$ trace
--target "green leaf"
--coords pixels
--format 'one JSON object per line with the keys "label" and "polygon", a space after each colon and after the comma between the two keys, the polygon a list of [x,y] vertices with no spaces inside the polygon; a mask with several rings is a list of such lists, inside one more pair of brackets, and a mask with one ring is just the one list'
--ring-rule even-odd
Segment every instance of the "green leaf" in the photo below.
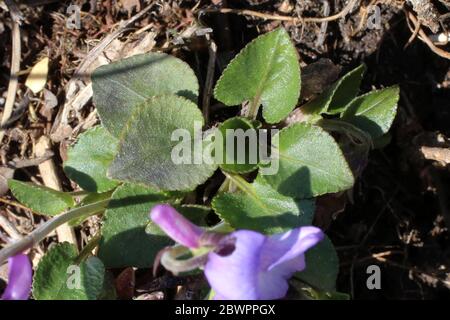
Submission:
{"label": "green leaf", "polygon": [[[102,193],[93,193],[89,194],[85,197],[82,200],[76,207],[80,207],[84,206],[98,202],[105,200],[110,199],[112,194],[112,190],[108,192]],[[69,223],[70,226],[77,226],[83,223],[88,217],[92,216],[92,213],[89,212],[82,216],[72,220]]]}
{"label": "green leaf", "polygon": [[[294,278],[293,277],[290,281],[291,286],[299,293],[298,299],[303,300],[305,299],[310,300],[350,300],[350,295],[341,292],[333,291],[324,291],[313,288]],[[293,297],[296,298],[298,297]]]}
{"label": "green leaf", "polygon": [[352,173],[338,145],[330,135],[320,127],[302,123],[297,123],[282,130],[274,136],[272,146],[272,153],[278,151],[279,163],[278,173],[273,175],[264,175],[265,180],[280,193],[288,196],[302,198],[311,198],[322,194],[337,192],[351,188],[354,182]]}
{"label": "green leaf", "polygon": [[102,193],[111,190],[117,186],[118,182],[110,180],[106,175],[106,171],[113,159],[118,147],[118,140],[109,134],[108,131],[101,126],[97,126],[80,135],[77,143],[68,149],[68,159],[64,164],[64,170],[68,177],[75,182],[84,190],[90,192]]}
{"label": "green leaf", "polygon": [[179,212],[193,223],[199,226],[206,227],[207,225],[206,219],[207,215],[213,210],[211,208],[206,206],[200,205],[193,205],[185,204],[180,206],[178,205],[174,206],[177,210]]}
{"label": "green leaf", "polygon": [[268,123],[277,123],[286,117],[296,106],[300,93],[300,70],[297,52],[286,30],[281,27],[271,32],[260,36],[247,45],[232,61],[227,67],[218,81],[214,91],[215,97],[226,105],[238,105],[245,101],[253,101],[257,106],[261,103],[264,107],[263,116]]}
{"label": "green leaf", "polygon": [[110,166],[108,173],[112,178],[129,182],[143,184],[165,190],[181,190],[192,189],[204,182],[213,174],[218,165],[208,164],[203,161],[203,144],[201,130],[203,123],[203,117],[198,107],[187,99],[176,96],[159,96],[151,99],[142,104],[135,112],[129,121],[123,134],[118,153]]}
{"label": "green leaf", "polygon": [[167,94],[176,94],[190,99],[196,103],[199,89],[197,78],[191,68],[181,60],[163,53],[146,53],[148,54],[137,55],[96,69],[92,76],[93,92],[93,100],[103,124],[113,136],[119,137],[123,127],[135,108],[144,101],[153,96]]}
{"label": "green leaf", "polygon": [[304,225],[311,225],[314,212],[314,200],[298,200],[281,195],[273,189],[262,179],[258,176],[256,180],[251,184],[241,180],[238,186],[241,190],[235,193],[224,193],[216,195],[212,202],[212,206],[216,213],[234,228],[256,230],[268,234],[279,233],[297,227]]}
{"label": "green leaf", "polygon": [[36,213],[51,216],[57,215],[65,210],[74,206],[75,204],[73,197],[69,194],[46,187],[11,179],[8,182],[9,187],[14,196],[23,204]]}
{"label": "green leaf", "polygon": [[383,135],[374,139],[373,142],[373,148],[376,149],[382,149],[392,142],[392,135],[389,133],[387,133]]}
{"label": "green leaf", "polygon": [[339,260],[335,249],[330,239],[326,236],[321,242],[311,249],[307,251],[305,255],[306,267],[303,271],[296,273],[294,277],[310,285],[316,289],[327,291],[335,291],[337,277],[339,270]]}
{"label": "green leaf", "polygon": [[105,274],[103,286],[101,292],[98,297],[98,300],[117,300],[117,295],[115,285],[115,280],[113,275],[110,271],[106,271]]}
{"label": "green leaf", "polygon": [[78,252],[74,245],[66,242],[54,245],[41,260],[34,275],[33,286],[33,295],[36,300],[93,300],[97,299],[101,292],[104,284],[105,274],[105,269],[101,260],[95,257],[90,257],[86,261],[79,263],[77,261]]}
{"label": "green leaf", "polygon": [[347,106],[345,111],[342,115],[342,119],[369,133],[374,139],[380,137],[388,132],[394,120],[396,114],[399,97],[399,86],[394,86],[381,90],[373,91],[356,98]]}
{"label": "green leaf", "polygon": [[166,237],[162,231],[157,230],[151,234],[147,234],[145,230],[148,223],[150,210],[157,204],[174,201],[166,195],[151,188],[130,184],[125,184],[118,187],[113,193],[112,198],[104,215],[104,219],[101,231],[102,233],[102,238],[100,242],[98,255],[107,268],[115,268],[132,266],[137,267],[147,268],[151,266],[155,257],[159,250],[170,244],[170,239]]}
{"label": "green leaf", "polygon": [[321,291],[317,292],[316,290],[315,295],[316,299],[321,300],[350,300],[350,295],[346,293],[338,292],[325,292]]}
{"label": "green leaf", "polygon": [[[349,72],[342,77],[315,99],[302,106],[302,112],[308,117],[314,120],[318,119],[317,115],[324,113],[335,114],[342,112],[347,104],[355,98],[359,91],[359,88],[367,66],[363,64]],[[309,118],[308,121],[312,122]]]}
{"label": "green leaf", "polygon": [[[244,118],[239,117],[236,117],[225,120],[219,127],[217,132],[222,135],[223,145],[222,153],[223,155],[220,167],[226,171],[234,173],[246,173],[255,170],[258,166],[258,132],[254,128],[252,122]],[[226,147],[229,143],[230,147]]]}

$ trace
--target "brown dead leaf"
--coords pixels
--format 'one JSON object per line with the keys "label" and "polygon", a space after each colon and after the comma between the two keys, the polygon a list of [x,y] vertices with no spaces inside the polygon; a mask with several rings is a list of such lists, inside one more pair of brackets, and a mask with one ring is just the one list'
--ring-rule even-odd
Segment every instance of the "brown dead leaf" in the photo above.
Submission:
{"label": "brown dead leaf", "polygon": [[139,0],[120,0],[120,2],[124,10],[125,10],[130,14],[132,13],[135,8],[137,12],[141,10],[141,5]]}
{"label": "brown dead leaf", "polygon": [[294,5],[288,0],[284,0],[280,5],[278,8],[278,11],[284,14],[287,14],[293,11],[294,7]]}
{"label": "brown dead leaf", "polygon": [[60,142],[65,139],[71,136],[73,130],[71,126],[69,125],[63,125],[65,126],[60,126],[56,131],[51,134],[51,140],[54,142]]}
{"label": "brown dead leaf", "polygon": [[118,298],[124,300],[129,300],[133,298],[135,289],[135,272],[133,268],[131,267],[127,267],[129,268],[124,269],[115,280],[115,284],[117,295]]}
{"label": "brown dead leaf", "polygon": [[139,54],[141,54],[149,52],[153,49],[156,43],[155,39],[156,35],[156,34],[152,32],[147,32],[149,33],[142,34],[141,37],[130,45],[125,46],[123,50],[122,51],[122,56],[125,58],[133,56]]}
{"label": "brown dead leaf", "polygon": [[164,298],[164,293],[161,291],[157,291],[155,292],[149,293],[145,293],[138,296],[135,300],[163,300]]}
{"label": "brown dead leaf", "polygon": [[31,91],[35,94],[39,93],[45,86],[47,81],[48,70],[49,58],[45,57],[37,62],[32,69],[27,78],[25,84]]}
{"label": "brown dead leaf", "polygon": [[58,105],[58,101],[57,98],[50,90],[44,89],[44,107],[48,110],[50,110],[54,108]]}
{"label": "brown dead leaf", "polygon": [[302,90],[301,94],[303,99],[310,99],[315,96],[321,93],[337,79],[339,75],[341,68],[333,63],[330,59],[321,58],[321,59],[302,68]]}

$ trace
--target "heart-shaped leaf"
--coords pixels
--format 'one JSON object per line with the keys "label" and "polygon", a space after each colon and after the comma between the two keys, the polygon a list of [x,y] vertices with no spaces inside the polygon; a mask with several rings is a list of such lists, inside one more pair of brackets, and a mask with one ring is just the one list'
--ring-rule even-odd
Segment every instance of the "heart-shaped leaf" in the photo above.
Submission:
{"label": "heart-shaped leaf", "polygon": [[239,178],[238,186],[241,190],[235,193],[224,193],[216,195],[212,201],[212,205],[216,213],[234,228],[254,230],[269,234],[282,232],[299,226],[311,224],[314,212],[314,200],[297,200],[280,194],[272,188],[262,179],[258,176],[256,180],[251,184]]}
{"label": "heart-shaped leaf", "polygon": [[396,114],[399,97],[399,86],[394,86],[381,90],[373,91],[358,97],[349,103],[342,115],[342,119],[369,133],[373,139],[377,138],[388,132],[392,124]]}
{"label": "heart-shaped leaf", "polygon": [[11,179],[8,183],[10,189],[13,194],[20,202],[33,211],[44,215],[53,216],[58,214],[69,208],[73,207],[75,204],[73,197],[69,194],[46,187]]}
{"label": "heart-shaped leaf", "polygon": [[75,182],[84,190],[90,192],[102,193],[111,190],[117,186],[118,182],[109,179],[106,175],[106,171],[113,159],[118,147],[118,140],[109,134],[109,132],[101,126],[97,126],[80,135],[78,142],[68,150],[68,159],[64,164],[64,170],[68,177]]}
{"label": "heart-shaped leaf", "polygon": [[321,113],[336,114],[342,112],[347,104],[355,98],[359,91],[360,85],[366,69],[366,66],[363,64],[346,74],[316,98],[301,107],[303,114],[307,117],[309,122],[316,120]]}
{"label": "heart-shaped leaf", "polygon": [[102,227],[102,238],[100,242],[98,255],[102,260],[107,268],[115,268],[132,266],[137,267],[147,268],[151,266],[156,255],[161,249],[170,244],[170,239],[161,231],[155,228],[152,233],[146,233],[146,227],[149,222],[149,212],[154,205],[174,201],[165,194],[150,188],[131,184],[124,184],[117,188],[113,193],[112,198],[104,215],[104,219]]}
{"label": "heart-shaped leaf", "polygon": [[264,175],[265,180],[280,193],[288,196],[302,198],[311,198],[322,194],[338,192],[352,187],[354,180],[352,173],[338,145],[333,138],[325,131],[319,127],[302,123],[298,123],[283,129],[274,137],[272,146],[273,148],[272,154],[278,153],[279,164],[278,173],[270,175]]}
{"label": "heart-shaped leaf", "polygon": [[287,116],[297,104],[300,93],[300,70],[297,52],[286,30],[281,27],[271,32],[260,36],[247,45],[230,63],[217,83],[214,93],[217,99],[227,105],[237,105],[250,100],[254,107],[263,104],[263,117],[269,123],[277,123]]}
{"label": "heart-shaped leaf", "polygon": [[152,186],[164,190],[184,190],[191,189],[204,182],[213,174],[218,165],[206,163],[203,158],[203,144],[201,129],[203,125],[203,117],[197,106],[185,98],[174,96],[160,96],[151,99],[143,103],[134,113],[127,125],[120,144],[119,151],[109,169],[109,176],[115,179]]}
{"label": "heart-shaped leaf", "polygon": [[321,242],[311,249],[306,252],[305,256],[306,268],[302,271],[295,274],[294,277],[308,284],[317,289],[325,291],[335,291],[337,278],[339,271],[339,260],[335,249],[330,239],[326,236]]}
{"label": "heart-shaped leaf", "polygon": [[135,108],[150,97],[165,94],[174,94],[183,96],[196,102],[198,94],[198,81],[193,71],[186,63],[179,59],[163,53],[149,53],[140,55],[136,55],[96,69],[92,76],[93,90],[93,99],[103,124],[115,137],[119,137],[123,127]]}
{"label": "heart-shaped leaf", "polygon": [[102,291],[105,279],[105,269],[101,260],[95,257],[91,257],[80,263],[77,262],[78,253],[74,245],[65,242],[56,245],[49,250],[45,256],[41,259],[34,275],[33,288],[33,295],[36,300],[93,300],[97,299]]}
{"label": "heart-shaped leaf", "polygon": [[244,118],[239,117],[235,117],[226,120],[219,126],[218,131],[221,135],[223,143],[223,147],[222,152],[223,158],[221,162],[220,167],[226,171],[234,173],[246,173],[255,170],[258,166],[258,132],[253,126],[252,122]]}

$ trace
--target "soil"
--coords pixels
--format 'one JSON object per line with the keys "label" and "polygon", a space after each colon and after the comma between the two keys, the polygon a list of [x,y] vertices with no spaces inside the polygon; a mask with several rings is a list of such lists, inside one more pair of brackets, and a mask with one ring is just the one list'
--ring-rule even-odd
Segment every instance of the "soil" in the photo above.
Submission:
{"label": "soil", "polygon": [[[450,164],[424,159],[420,146],[449,147],[446,137],[450,137],[450,61],[432,52],[426,44],[416,38],[405,48],[411,35],[404,10],[405,1],[361,1],[346,18],[328,22],[325,39],[321,45],[317,43],[321,24],[309,23],[304,25],[232,14],[204,13],[199,16],[199,10],[214,7],[246,9],[273,14],[308,17],[324,16],[322,1],[249,1],[184,1],[22,1],[21,9],[25,18],[22,28],[22,69],[31,66],[43,55],[49,55],[51,63],[47,89],[53,92],[58,100],[58,106],[52,109],[45,108],[40,102],[32,101],[33,110],[24,108],[15,121],[10,124],[0,151],[3,164],[15,158],[32,158],[34,142],[44,134],[48,135],[66,95],[66,85],[78,65],[97,41],[114,29],[116,23],[133,15],[151,2],[156,4],[150,15],[134,25],[134,31],[152,23],[150,30],[156,34],[156,46],[187,61],[196,72],[200,83],[204,83],[208,58],[208,46],[204,37],[190,37],[182,46],[173,45],[174,34],[180,34],[197,19],[202,25],[213,29],[212,37],[218,45],[216,79],[231,58],[253,38],[282,24],[290,33],[296,44],[303,67],[326,57],[340,67],[342,74],[364,62],[368,69],[362,85],[362,92],[399,84],[401,91],[398,114],[385,147],[371,152],[368,164],[351,193],[337,196],[328,203],[324,221],[315,221],[327,227],[327,232],[337,248],[340,260],[340,270],[337,289],[342,292],[350,293],[353,299],[450,299],[450,248],[449,241],[450,211]],[[9,80],[11,53],[11,20],[8,12],[0,11],[0,46],[6,49],[0,52],[0,90],[5,98]],[[19,216],[13,220],[20,232],[25,234],[43,219],[10,205],[0,205],[0,213],[11,218],[7,209]],[[370,2],[376,2],[381,14],[380,29],[371,29],[364,26],[355,34],[362,13],[361,9]],[[67,145],[77,136],[75,131],[54,144],[55,157],[64,189],[71,190],[75,187],[64,177],[60,169]],[[77,30],[66,29],[66,7],[71,4],[79,4],[84,13],[82,29]],[[366,271],[369,264],[381,267],[382,283],[380,290],[368,290],[366,284],[368,275]],[[16,170],[15,177],[24,180],[39,179],[36,166]],[[93,109],[92,103],[88,103],[70,123],[72,129],[86,119]],[[345,6],[346,0],[329,0],[331,14],[338,12]],[[16,100],[19,104],[24,98],[26,76],[21,76],[18,96]],[[431,2],[443,16],[448,11],[444,1]],[[87,225],[78,232],[81,243],[91,232],[91,226]],[[220,105],[212,116],[213,122],[223,117]],[[55,238],[50,238],[37,249],[42,253]],[[140,282],[148,281],[146,273],[137,273]],[[129,10],[120,9],[119,2],[130,5]],[[442,29],[447,27],[444,18],[438,26]],[[11,194],[4,194],[2,199],[13,200]],[[127,42],[127,32],[120,39]],[[431,34],[430,29],[423,27],[427,34]],[[217,105],[217,101],[212,101],[213,110]],[[0,240],[6,242],[4,234]]]}

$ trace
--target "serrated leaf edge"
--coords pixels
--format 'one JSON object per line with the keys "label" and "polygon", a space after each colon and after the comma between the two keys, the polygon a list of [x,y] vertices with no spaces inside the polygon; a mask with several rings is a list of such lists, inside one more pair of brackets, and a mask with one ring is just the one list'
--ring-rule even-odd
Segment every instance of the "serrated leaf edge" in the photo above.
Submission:
{"label": "serrated leaf edge", "polygon": [[[326,136],[331,139],[337,148],[339,154],[345,165],[345,170],[347,174],[352,177],[352,181],[348,183],[348,188],[351,188],[354,184],[355,180],[354,176],[344,155],[339,145],[331,135],[326,131],[322,128],[316,125],[307,123],[296,123],[284,128],[277,133],[278,139],[282,132],[287,132],[298,126],[303,126],[307,127],[316,128],[319,130],[319,135]],[[314,193],[310,196],[306,196],[293,197],[296,199],[306,199],[319,196],[324,194],[331,193],[340,192],[329,188],[326,188],[324,192],[320,193]],[[266,180],[264,175],[260,175],[262,179],[271,186],[271,184]],[[311,167],[315,167],[314,165]],[[280,142],[282,141],[279,139]],[[319,170],[323,171],[322,169]],[[280,154],[281,157],[281,151]],[[345,190],[347,189],[342,189]]]}

